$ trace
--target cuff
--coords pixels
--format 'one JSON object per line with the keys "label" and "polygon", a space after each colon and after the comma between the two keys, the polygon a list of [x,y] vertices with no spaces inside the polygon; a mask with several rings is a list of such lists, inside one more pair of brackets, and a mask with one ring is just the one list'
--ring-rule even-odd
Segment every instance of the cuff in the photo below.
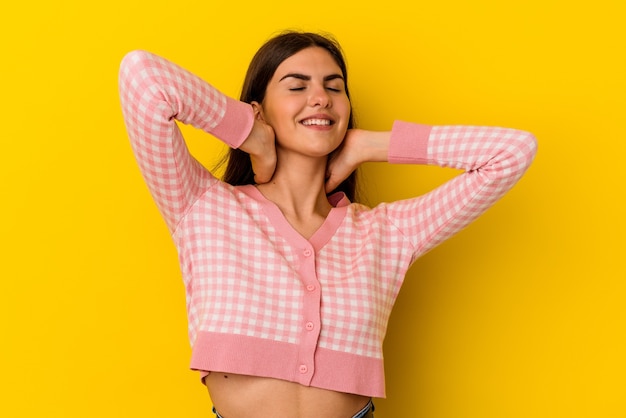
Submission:
{"label": "cuff", "polygon": [[254,116],[252,108],[250,104],[239,101],[226,96],[226,111],[223,118],[217,126],[211,130],[211,134],[218,138],[233,148],[237,148],[243,143],[250,133],[252,129],[254,121]]}
{"label": "cuff", "polygon": [[406,164],[425,163],[427,160],[427,145],[432,126],[405,122],[401,121],[395,121],[392,128],[388,156],[389,163]]}

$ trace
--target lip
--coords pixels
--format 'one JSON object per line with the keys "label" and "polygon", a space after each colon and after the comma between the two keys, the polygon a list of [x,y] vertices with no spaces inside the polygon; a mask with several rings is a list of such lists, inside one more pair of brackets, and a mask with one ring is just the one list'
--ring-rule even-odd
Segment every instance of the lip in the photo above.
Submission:
{"label": "lip", "polygon": [[[327,114],[319,113],[321,114],[318,114],[310,115],[299,120],[299,122],[301,125],[304,121],[312,119],[319,119],[328,120],[330,121],[330,125],[326,125],[326,127],[333,126],[336,122],[334,118]],[[319,127],[321,127],[317,125],[311,125],[309,126]]]}

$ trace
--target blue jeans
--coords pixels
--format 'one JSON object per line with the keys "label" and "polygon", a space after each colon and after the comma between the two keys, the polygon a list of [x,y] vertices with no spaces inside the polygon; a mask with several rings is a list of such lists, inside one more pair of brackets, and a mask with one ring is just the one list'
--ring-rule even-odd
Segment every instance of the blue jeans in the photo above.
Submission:
{"label": "blue jeans", "polygon": [[[367,405],[353,416],[352,418],[373,418],[373,412],[375,409],[373,402],[370,400]],[[213,412],[216,416],[216,418],[223,418],[216,410],[214,406],[213,408]]]}

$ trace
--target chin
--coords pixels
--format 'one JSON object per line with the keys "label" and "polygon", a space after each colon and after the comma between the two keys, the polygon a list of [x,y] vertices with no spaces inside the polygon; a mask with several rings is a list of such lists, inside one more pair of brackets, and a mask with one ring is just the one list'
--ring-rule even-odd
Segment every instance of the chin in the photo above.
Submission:
{"label": "chin", "polygon": [[340,144],[337,145],[333,147],[331,146],[326,146],[310,150],[310,155],[314,157],[327,157],[329,156],[338,149]]}

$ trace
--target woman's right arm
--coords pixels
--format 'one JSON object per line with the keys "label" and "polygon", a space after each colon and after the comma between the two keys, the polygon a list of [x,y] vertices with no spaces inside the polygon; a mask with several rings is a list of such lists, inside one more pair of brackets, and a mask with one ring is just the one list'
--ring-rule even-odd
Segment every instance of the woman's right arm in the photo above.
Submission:
{"label": "woman's right arm", "polygon": [[240,147],[249,136],[255,123],[251,105],[227,97],[203,80],[180,67],[160,57],[144,51],[134,51],[125,56],[120,66],[119,87],[124,119],[133,150],[143,176],[171,232],[173,232],[180,219],[201,193],[217,181],[208,170],[190,155],[176,121],[192,125],[213,135],[235,149]]}

